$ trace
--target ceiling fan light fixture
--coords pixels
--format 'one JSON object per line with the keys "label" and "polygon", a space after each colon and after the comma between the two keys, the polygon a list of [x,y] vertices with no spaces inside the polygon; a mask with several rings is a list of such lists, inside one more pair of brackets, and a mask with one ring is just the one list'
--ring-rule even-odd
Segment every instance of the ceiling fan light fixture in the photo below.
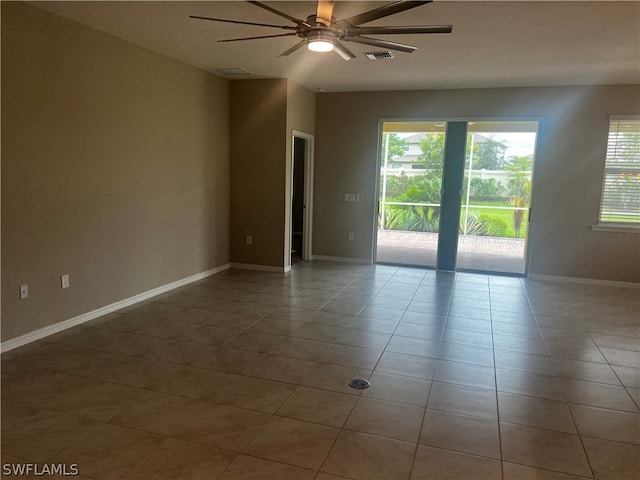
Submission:
{"label": "ceiling fan light fixture", "polygon": [[334,46],[332,42],[324,40],[310,40],[308,44],[308,49],[315,52],[329,52],[333,50]]}
{"label": "ceiling fan light fixture", "polygon": [[309,37],[307,45],[308,49],[315,52],[331,52],[334,48],[334,44],[335,40],[333,36],[329,34],[322,33],[318,33]]}

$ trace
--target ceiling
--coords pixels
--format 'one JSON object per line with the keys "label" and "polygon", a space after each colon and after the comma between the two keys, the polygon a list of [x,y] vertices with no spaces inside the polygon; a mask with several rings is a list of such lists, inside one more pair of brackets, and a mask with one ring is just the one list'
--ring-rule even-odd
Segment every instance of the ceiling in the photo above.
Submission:
{"label": "ceiling", "polygon": [[[366,25],[453,25],[453,34],[377,36],[387,39],[417,46],[418,50],[410,54],[394,52],[394,59],[368,60],[363,53],[382,49],[351,43],[347,45],[358,57],[347,62],[334,53],[316,53],[301,49],[287,57],[277,57],[299,40],[291,37],[229,43],[216,43],[220,39],[283,33],[276,29],[189,19],[189,15],[209,16],[261,23],[293,25],[283,18],[243,1],[107,1],[29,2],[38,7],[87,25],[151,50],[214,73],[221,68],[242,68],[257,78],[286,77],[316,91],[357,91],[526,86],[616,84],[640,84],[640,1],[477,1],[437,0],[432,3],[372,22]],[[338,1],[333,12],[336,19],[344,18],[391,2]],[[285,1],[266,1],[268,5],[302,19],[315,12],[315,2]]]}

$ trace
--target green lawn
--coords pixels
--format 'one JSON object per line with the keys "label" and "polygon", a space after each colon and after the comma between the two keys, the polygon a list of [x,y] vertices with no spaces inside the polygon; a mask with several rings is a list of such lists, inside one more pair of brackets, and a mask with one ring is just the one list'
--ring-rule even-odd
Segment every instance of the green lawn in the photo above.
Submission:
{"label": "green lawn", "polygon": [[[485,208],[481,208],[494,206],[501,207],[510,207],[507,201],[476,201],[470,200],[469,213],[470,216],[477,212],[481,221],[487,222],[490,226],[490,234],[493,236],[499,236],[515,238],[515,231],[513,221],[513,210],[504,210]],[[525,211],[523,221],[521,225],[519,238],[526,238],[528,223],[528,212]],[[463,204],[461,215],[464,216],[466,209]]]}
{"label": "green lawn", "polygon": [[607,214],[601,214],[601,222],[619,223],[623,223],[636,224],[640,221],[640,211],[635,216],[627,215],[617,215],[613,213]]}

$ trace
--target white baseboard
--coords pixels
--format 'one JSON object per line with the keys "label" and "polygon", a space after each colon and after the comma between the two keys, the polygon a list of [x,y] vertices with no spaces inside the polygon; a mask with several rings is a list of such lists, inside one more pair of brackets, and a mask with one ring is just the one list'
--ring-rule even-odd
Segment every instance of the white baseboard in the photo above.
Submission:
{"label": "white baseboard", "polygon": [[292,268],[289,266],[280,266],[282,267],[263,265],[251,264],[239,263],[231,262],[231,268],[234,268],[246,270],[252,270],[257,271],[270,272],[285,273]]}
{"label": "white baseboard", "polygon": [[343,257],[320,255],[316,255],[312,255],[312,260],[320,260],[336,262],[355,264],[361,264],[370,265],[374,263],[370,260],[357,258],[347,257]]}
{"label": "white baseboard", "polygon": [[549,275],[539,274],[529,274],[526,278],[533,280],[538,280],[562,282],[597,285],[608,286],[627,287],[640,289],[640,283],[607,280],[593,279],[574,277],[569,277]]}
{"label": "white baseboard", "polygon": [[77,316],[42,328],[34,331],[6,341],[0,344],[0,352],[5,352],[49,336],[107,314],[167,292],[229,269],[232,264],[225,264],[203,272],[192,275],[171,283],[153,289],[134,296]]}

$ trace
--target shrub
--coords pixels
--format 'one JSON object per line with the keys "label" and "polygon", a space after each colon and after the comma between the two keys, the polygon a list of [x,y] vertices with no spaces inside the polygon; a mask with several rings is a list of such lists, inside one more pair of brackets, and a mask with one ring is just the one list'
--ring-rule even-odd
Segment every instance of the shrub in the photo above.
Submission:
{"label": "shrub", "polygon": [[[466,227],[466,235],[473,235],[482,236],[488,234],[488,226],[486,222],[481,220],[479,216],[478,212],[475,212],[467,218]],[[460,219],[459,232],[464,234],[465,228],[465,218],[463,214]]]}
{"label": "shrub", "polygon": [[470,196],[478,198],[485,198],[489,199],[501,197],[504,193],[505,189],[499,181],[494,178],[483,179],[479,178],[471,178],[471,189]]}
{"label": "shrub", "polygon": [[431,172],[424,175],[419,175],[409,178],[407,182],[406,189],[401,194],[397,196],[395,200],[400,202],[417,203],[439,203],[440,199],[441,179],[439,176]]}
{"label": "shrub", "polygon": [[494,216],[486,214],[479,215],[480,220],[486,225],[487,231],[486,235],[496,237],[513,237],[513,233],[510,230],[509,225],[504,219]]}
{"label": "shrub", "polygon": [[438,232],[439,226],[439,209],[432,207],[414,207],[411,211],[411,222],[408,229],[412,231],[429,232]]}
{"label": "shrub", "polygon": [[[388,175],[387,179],[386,198],[393,198],[398,196],[402,194],[407,190],[409,183],[409,177],[402,170],[399,175]],[[384,179],[381,175],[381,193],[382,191],[382,183]]]}
{"label": "shrub", "polygon": [[[439,227],[439,209],[432,207],[389,206],[385,207],[385,223],[384,228],[390,230],[410,231],[431,232],[437,232]],[[383,220],[379,217],[379,226]]]}

